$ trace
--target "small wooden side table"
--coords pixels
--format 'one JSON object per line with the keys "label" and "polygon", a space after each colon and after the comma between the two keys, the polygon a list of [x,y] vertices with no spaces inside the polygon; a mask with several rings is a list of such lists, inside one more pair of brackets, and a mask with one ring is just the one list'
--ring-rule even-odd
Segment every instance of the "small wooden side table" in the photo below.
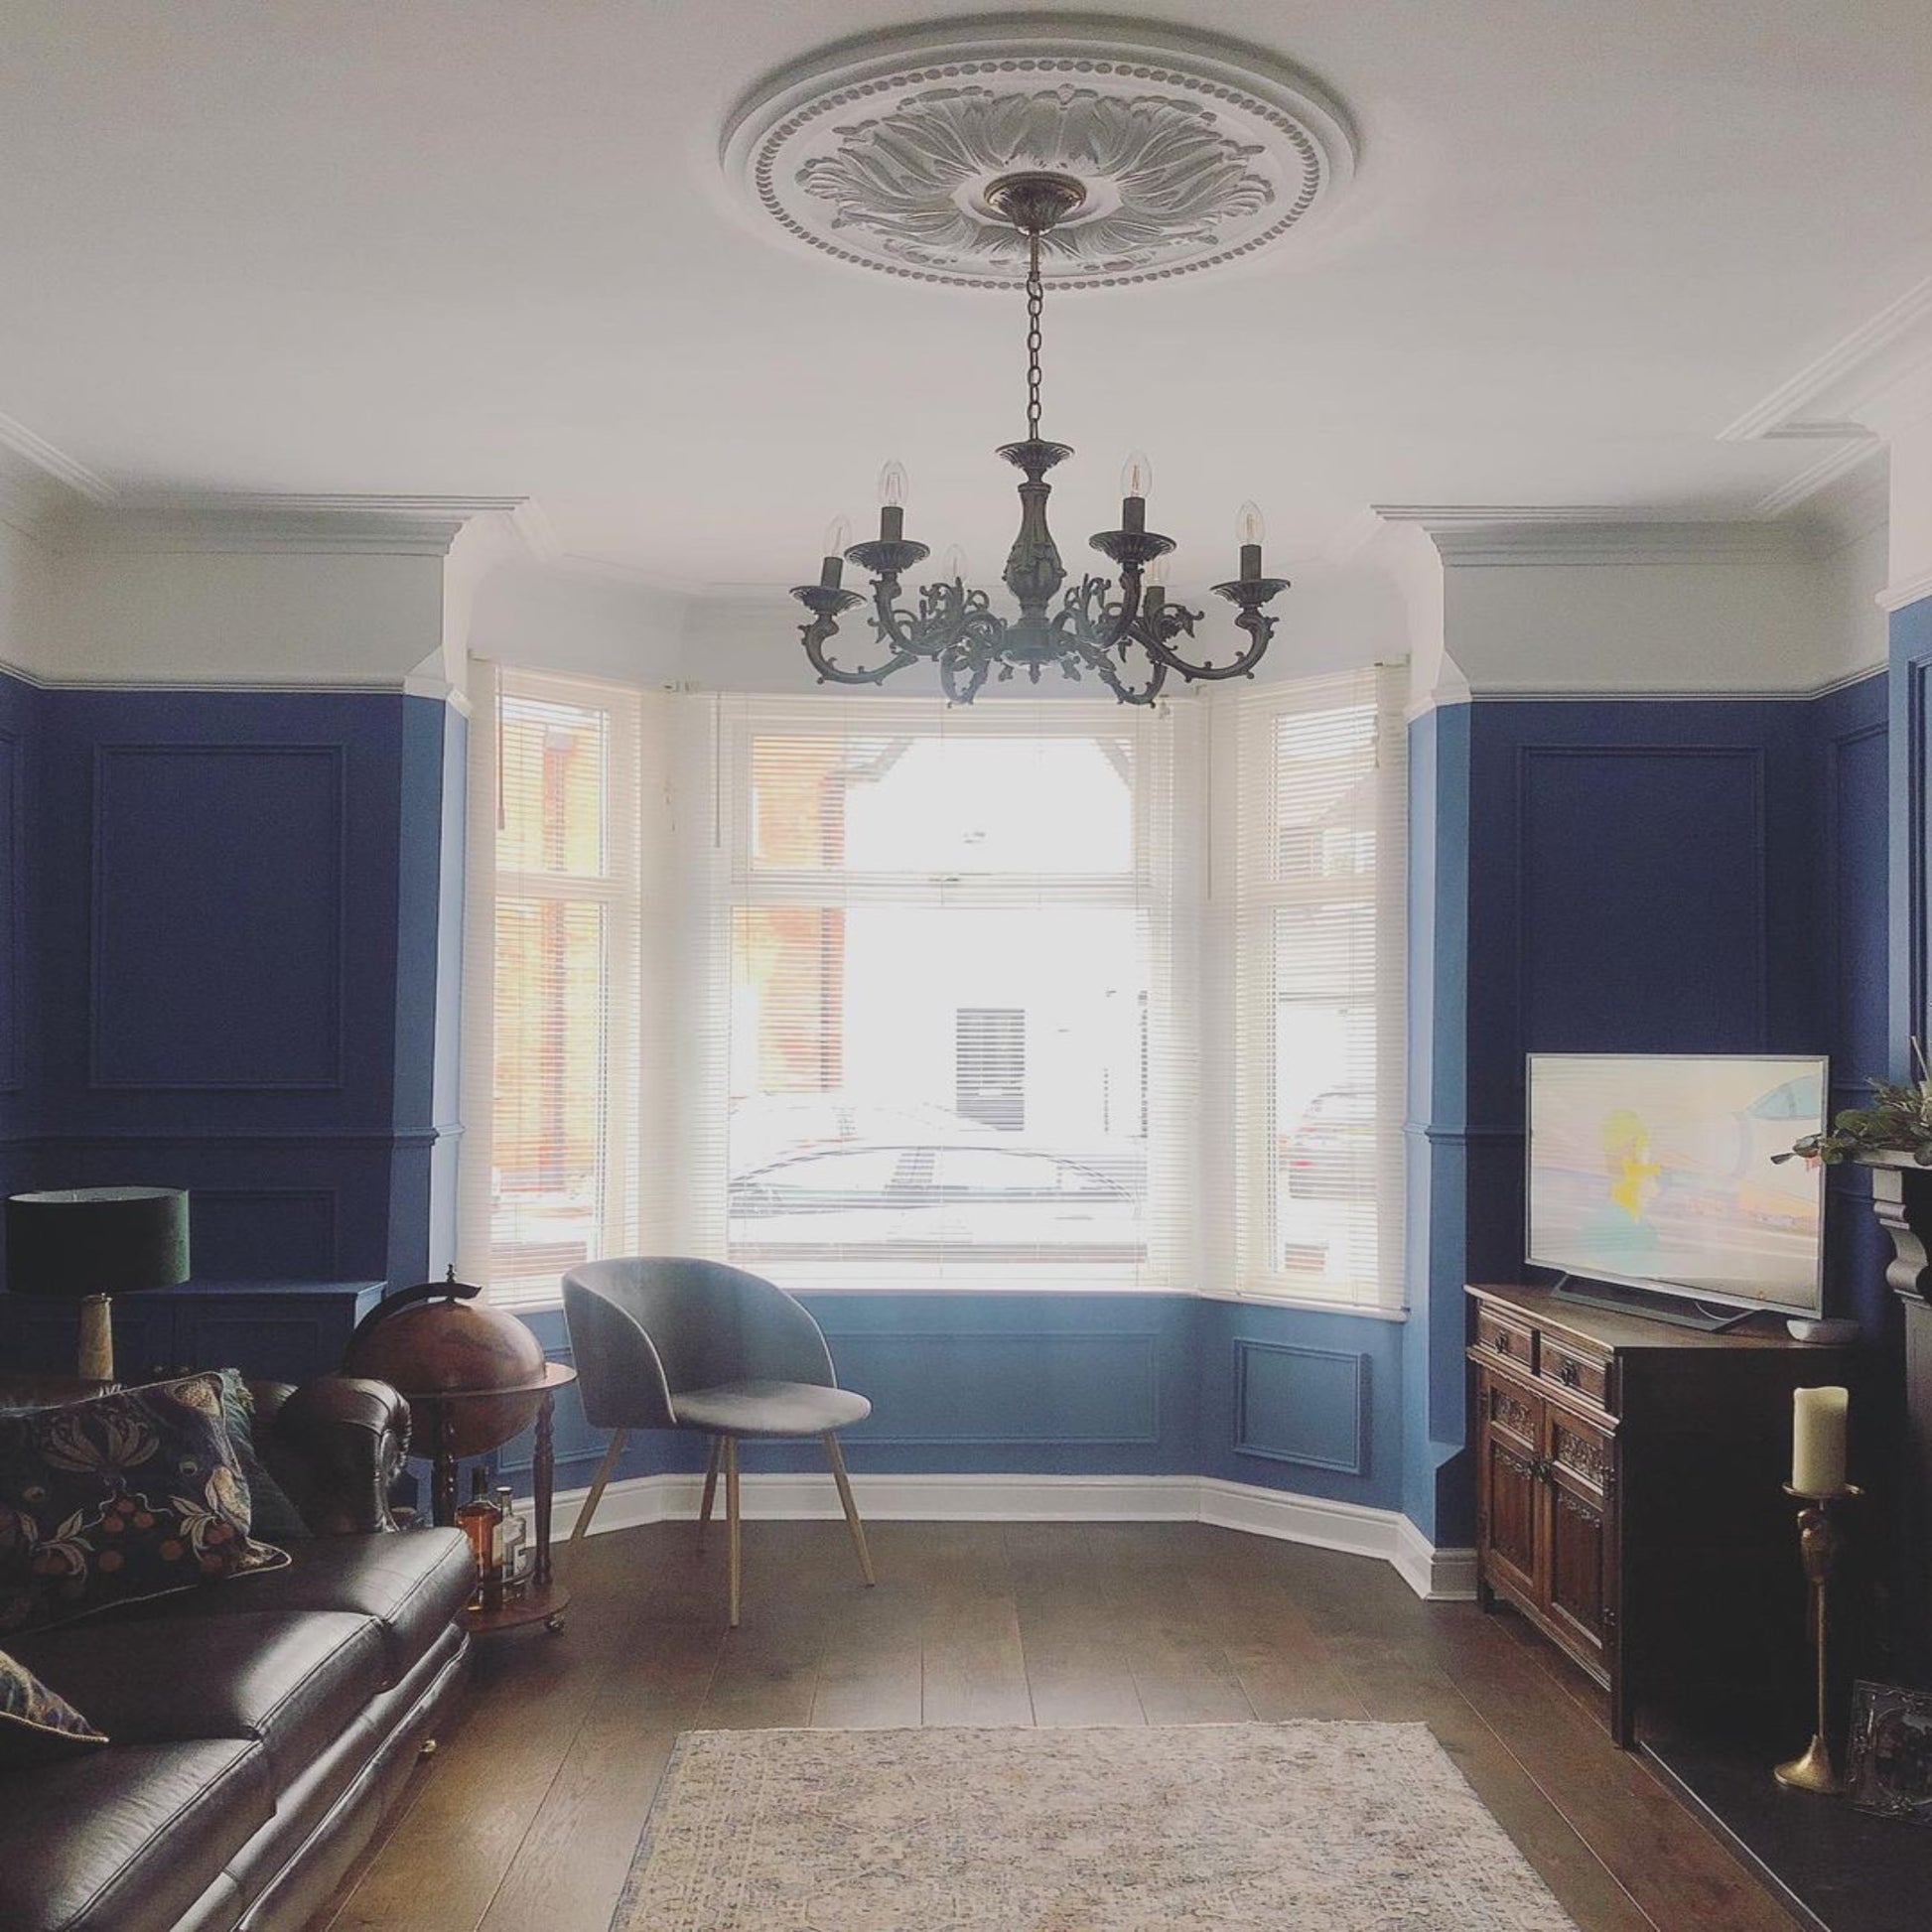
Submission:
{"label": "small wooden side table", "polygon": [[567,1587],[553,1579],[551,1543],[555,1464],[554,1446],[554,1403],[556,1391],[578,1379],[574,1366],[546,1361],[541,1376],[507,1387],[406,1394],[412,1410],[422,1418],[432,1462],[432,1517],[437,1526],[455,1527],[457,1506],[457,1459],[451,1449],[456,1408],[463,1403],[538,1394],[532,1473],[535,1550],[533,1571],[528,1584],[508,1587],[499,1607],[467,1609],[463,1620],[470,1631],[482,1634],[542,1622],[553,1632],[561,1629],[570,1597]]}

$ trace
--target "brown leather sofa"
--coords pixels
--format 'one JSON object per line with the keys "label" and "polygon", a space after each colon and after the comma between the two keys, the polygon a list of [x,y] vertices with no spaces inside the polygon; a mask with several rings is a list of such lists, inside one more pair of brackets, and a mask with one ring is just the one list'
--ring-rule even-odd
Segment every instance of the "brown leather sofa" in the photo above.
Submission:
{"label": "brown leather sofa", "polygon": [[[52,1765],[0,1773],[0,1925],[7,1932],[295,1932],[312,1918],[381,1821],[460,1690],[469,1639],[457,1619],[475,1577],[464,1537],[454,1530],[397,1531],[385,1500],[407,1445],[408,1406],[381,1382],[330,1376],[301,1389],[255,1384],[257,1450],[316,1535],[288,1541],[290,1568],[164,1596],[9,1640],[6,1647],[110,1736],[111,1744]],[[0,1377],[0,1410],[38,1409],[106,1387],[57,1378]]]}

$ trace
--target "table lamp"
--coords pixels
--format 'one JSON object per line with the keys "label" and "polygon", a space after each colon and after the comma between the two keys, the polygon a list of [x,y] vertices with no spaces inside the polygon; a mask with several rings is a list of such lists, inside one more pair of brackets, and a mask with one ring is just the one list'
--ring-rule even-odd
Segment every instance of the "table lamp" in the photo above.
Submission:
{"label": "table lamp", "polygon": [[89,1379],[112,1380],[114,1375],[110,1305],[111,1295],[176,1285],[190,1278],[189,1199],[186,1190],[148,1187],[98,1187],[32,1192],[10,1196],[6,1202],[6,1249],[9,1292],[81,1299],[77,1373]]}

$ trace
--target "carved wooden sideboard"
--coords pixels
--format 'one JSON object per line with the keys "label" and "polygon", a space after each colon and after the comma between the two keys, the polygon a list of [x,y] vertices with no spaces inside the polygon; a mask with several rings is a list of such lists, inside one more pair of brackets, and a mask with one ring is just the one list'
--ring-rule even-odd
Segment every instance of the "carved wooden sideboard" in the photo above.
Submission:
{"label": "carved wooden sideboard", "polygon": [[1715,1335],[1562,1302],[1544,1288],[1485,1286],[1468,1289],[1478,1495],[1478,1592],[1485,1609],[1506,1598],[1605,1691],[1610,1733],[1620,1745],[1632,1742],[1638,1700],[1658,1696],[1777,1698],[1805,1683],[1804,1606],[1790,1500],[1781,1491],[1790,1469],[1792,1389],[1850,1380],[1850,1351],[1796,1343],[1769,1317]]}

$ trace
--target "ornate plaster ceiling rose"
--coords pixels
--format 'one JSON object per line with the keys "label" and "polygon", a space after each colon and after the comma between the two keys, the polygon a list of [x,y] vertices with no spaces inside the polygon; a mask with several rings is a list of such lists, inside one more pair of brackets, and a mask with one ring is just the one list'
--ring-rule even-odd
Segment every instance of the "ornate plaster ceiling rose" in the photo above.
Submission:
{"label": "ornate plaster ceiling rose", "polygon": [[721,149],[727,182],[781,236],[837,259],[910,279],[981,288],[1008,288],[1026,277],[1027,240],[985,198],[991,183],[1020,171],[1071,176],[1087,190],[1084,203],[1055,226],[1043,244],[1045,274],[1056,288],[1105,287],[1164,279],[1246,258],[1276,246],[1349,181],[1355,144],[1341,110],[1311,79],[1261,51],[1140,22],[1084,15],[974,19],[840,44],[763,81],[732,113]]}

